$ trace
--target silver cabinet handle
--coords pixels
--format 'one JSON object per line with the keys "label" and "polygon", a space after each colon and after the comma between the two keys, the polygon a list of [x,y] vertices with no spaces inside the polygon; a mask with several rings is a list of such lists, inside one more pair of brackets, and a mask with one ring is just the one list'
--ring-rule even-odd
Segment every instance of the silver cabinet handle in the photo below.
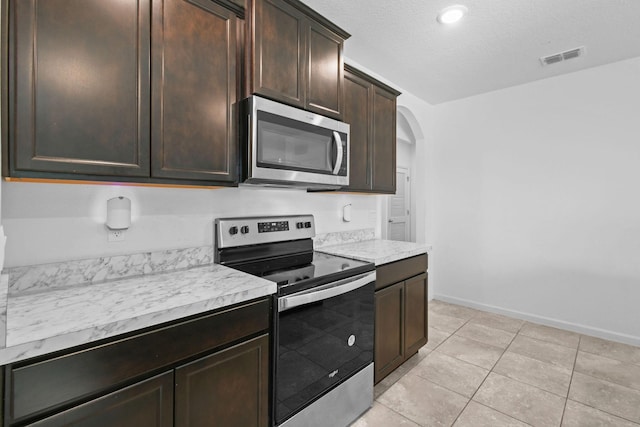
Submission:
{"label": "silver cabinet handle", "polygon": [[335,165],[333,171],[333,175],[337,175],[339,173],[342,163],[344,155],[344,152],[340,135],[337,131],[333,131],[333,136],[337,146],[337,156]]}
{"label": "silver cabinet handle", "polygon": [[278,299],[278,313],[295,307],[327,299],[336,296],[344,294],[364,286],[376,280],[376,271],[373,272],[361,274],[361,275],[345,279],[322,286],[284,297]]}

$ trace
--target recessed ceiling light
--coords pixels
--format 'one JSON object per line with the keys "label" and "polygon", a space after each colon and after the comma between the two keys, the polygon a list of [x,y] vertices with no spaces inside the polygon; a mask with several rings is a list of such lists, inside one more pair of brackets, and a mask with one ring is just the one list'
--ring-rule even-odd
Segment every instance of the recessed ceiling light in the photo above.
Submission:
{"label": "recessed ceiling light", "polygon": [[461,5],[455,5],[442,9],[437,17],[437,21],[443,24],[451,24],[456,22],[460,20],[466,14],[468,10],[465,6]]}

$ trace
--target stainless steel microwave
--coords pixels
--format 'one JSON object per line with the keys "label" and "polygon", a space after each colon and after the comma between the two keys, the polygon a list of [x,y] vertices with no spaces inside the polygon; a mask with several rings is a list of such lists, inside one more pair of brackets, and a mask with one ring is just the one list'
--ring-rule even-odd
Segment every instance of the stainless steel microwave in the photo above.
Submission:
{"label": "stainless steel microwave", "polygon": [[252,96],[244,100],[241,109],[241,160],[242,179],[243,183],[278,186],[290,186],[314,189],[338,189],[349,184],[349,168],[350,150],[349,125],[333,119],[256,96]]}

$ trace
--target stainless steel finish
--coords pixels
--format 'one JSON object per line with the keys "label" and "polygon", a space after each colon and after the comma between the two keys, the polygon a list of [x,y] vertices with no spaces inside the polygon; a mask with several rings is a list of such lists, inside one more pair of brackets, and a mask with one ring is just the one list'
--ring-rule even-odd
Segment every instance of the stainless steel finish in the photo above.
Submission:
{"label": "stainless steel finish", "polygon": [[250,146],[247,176],[245,182],[251,184],[285,186],[294,186],[310,188],[317,188],[336,189],[349,185],[349,167],[347,163],[347,177],[332,175],[289,170],[258,167],[257,162],[257,132],[251,131],[257,129],[257,111],[261,110],[306,123],[322,127],[347,134],[347,160],[350,154],[349,139],[349,124],[316,114],[256,96],[251,96],[249,104],[249,113],[248,117],[249,127],[248,133]]}
{"label": "stainless steel finish", "polygon": [[[214,229],[214,244],[218,248],[224,248],[258,244],[310,238],[315,237],[315,223],[313,215],[292,215],[288,216],[241,217],[229,218],[219,218],[215,220]],[[278,231],[274,232],[258,233],[258,223],[263,222],[286,222],[289,224],[289,231]],[[245,234],[240,233],[232,234],[230,232],[231,227],[236,227],[238,231],[245,226],[249,226],[249,232]],[[298,222],[311,223],[311,227],[299,229],[295,227]]]}
{"label": "stainless steel finish", "polygon": [[372,406],[373,398],[374,365],[371,363],[346,381],[283,423],[278,427],[346,427]]}
{"label": "stainless steel finish", "polygon": [[278,312],[282,312],[295,307],[323,300],[347,293],[366,285],[376,280],[376,272],[374,271],[338,281],[297,293],[284,297],[278,298]]}
{"label": "stainless steel finish", "polygon": [[337,157],[333,172],[334,175],[337,175],[342,165],[343,160],[344,152],[342,145],[342,141],[339,133],[335,131],[333,133],[333,138],[337,148]]}

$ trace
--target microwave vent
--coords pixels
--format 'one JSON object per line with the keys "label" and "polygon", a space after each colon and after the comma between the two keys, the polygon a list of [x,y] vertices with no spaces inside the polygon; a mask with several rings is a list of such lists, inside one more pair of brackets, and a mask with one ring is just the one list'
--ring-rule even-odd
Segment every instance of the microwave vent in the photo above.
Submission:
{"label": "microwave vent", "polygon": [[584,55],[585,51],[584,46],[572,49],[562,52],[539,58],[543,66],[551,65],[557,63],[567,60],[573,59]]}

